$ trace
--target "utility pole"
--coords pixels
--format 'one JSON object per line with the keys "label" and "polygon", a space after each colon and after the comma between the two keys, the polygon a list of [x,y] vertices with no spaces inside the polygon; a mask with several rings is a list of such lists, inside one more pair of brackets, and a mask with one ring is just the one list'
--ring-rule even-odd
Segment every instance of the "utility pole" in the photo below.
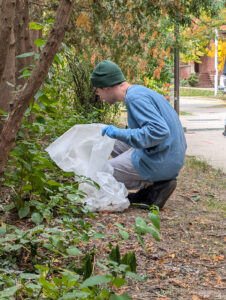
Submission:
{"label": "utility pole", "polygon": [[175,22],[174,29],[175,42],[174,55],[174,108],[178,115],[179,115],[180,108],[179,107],[179,49],[178,42],[179,28],[177,24]]}
{"label": "utility pole", "polygon": [[218,31],[219,30],[215,29],[215,69],[214,84],[214,95],[217,96],[218,88]]}

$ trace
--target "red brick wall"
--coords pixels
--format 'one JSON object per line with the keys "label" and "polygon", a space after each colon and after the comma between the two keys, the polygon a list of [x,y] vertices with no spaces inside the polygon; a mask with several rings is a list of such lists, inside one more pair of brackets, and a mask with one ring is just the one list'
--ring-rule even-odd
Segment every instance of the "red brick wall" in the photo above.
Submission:
{"label": "red brick wall", "polygon": [[205,55],[206,56],[201,57],[201,63],[199,65],[199,73],[204,73],[215,74],[214,57],[210,57]]}
{"label": "red brick wall", "polygon": [[188,63],[190,64],[186,64],[182,62],[180,64],[180,80],[189,78],[190,74],[194,72],[194,62]]}

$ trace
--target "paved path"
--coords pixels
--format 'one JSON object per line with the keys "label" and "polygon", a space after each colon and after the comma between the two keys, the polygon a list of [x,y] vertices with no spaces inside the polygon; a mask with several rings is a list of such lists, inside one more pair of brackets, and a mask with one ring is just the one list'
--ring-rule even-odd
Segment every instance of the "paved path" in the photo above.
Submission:
{"label": "paved path", "polygon": [[226,174],[226,138],[223,134],[226,115],[226,101],[222,100],[197,98],[185,97],[180,98],[180,111],[188,113],[192,115],[181,115],[180,119],[185,130],[185,134],[188,146],[187,155],[195,156],[206,161],[215,168],[220,169]]}

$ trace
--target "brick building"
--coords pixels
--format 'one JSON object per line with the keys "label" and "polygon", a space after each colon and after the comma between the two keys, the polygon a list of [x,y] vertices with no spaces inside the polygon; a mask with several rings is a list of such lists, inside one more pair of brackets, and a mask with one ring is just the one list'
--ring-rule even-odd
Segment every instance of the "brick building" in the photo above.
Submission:
{"label": "brick building", "polygon": [[[199,80],[198,87],[214,87],[215,64],[214,60],[216,58],[205,55],[205,56],[200,57],[201,63],[191,62],[188,64],[181,62],[180,65],[180,80],[185,79],[189,77],[191,73],[195,73],[199,76]],[[219,31],[219,35],[225,38],[226,38],[226,25],[222,26]],[[219,72],[219,76],[220,76],[222,72]]]}

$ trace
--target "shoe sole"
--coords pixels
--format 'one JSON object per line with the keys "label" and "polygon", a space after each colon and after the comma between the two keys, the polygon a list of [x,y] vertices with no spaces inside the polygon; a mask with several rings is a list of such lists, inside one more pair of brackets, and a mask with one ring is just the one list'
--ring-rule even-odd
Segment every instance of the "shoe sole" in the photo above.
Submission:
{"label": "shoe sole", "polygon": [[136,207],[139,208],[143,209],[147,209],[149,210],[152,206],[156,206],[160,208],[158,209],[162,209],[164,206],[166,202],[172,194],[176,188],[177,184],[177,181],[173,181],[175,182],[172,182],[172,184],[171,188],[165,197],[159,201],[154,201],[154,202],[150,204],[140,203],[131,203],[131,205]]}
{"label": "shoe sole", "polygon": [[137,208],[143,209],[150,210],[150,209],[153,205],[154,204],[150,205],[142,203],[131,203],[131,206],[133,206]]}

